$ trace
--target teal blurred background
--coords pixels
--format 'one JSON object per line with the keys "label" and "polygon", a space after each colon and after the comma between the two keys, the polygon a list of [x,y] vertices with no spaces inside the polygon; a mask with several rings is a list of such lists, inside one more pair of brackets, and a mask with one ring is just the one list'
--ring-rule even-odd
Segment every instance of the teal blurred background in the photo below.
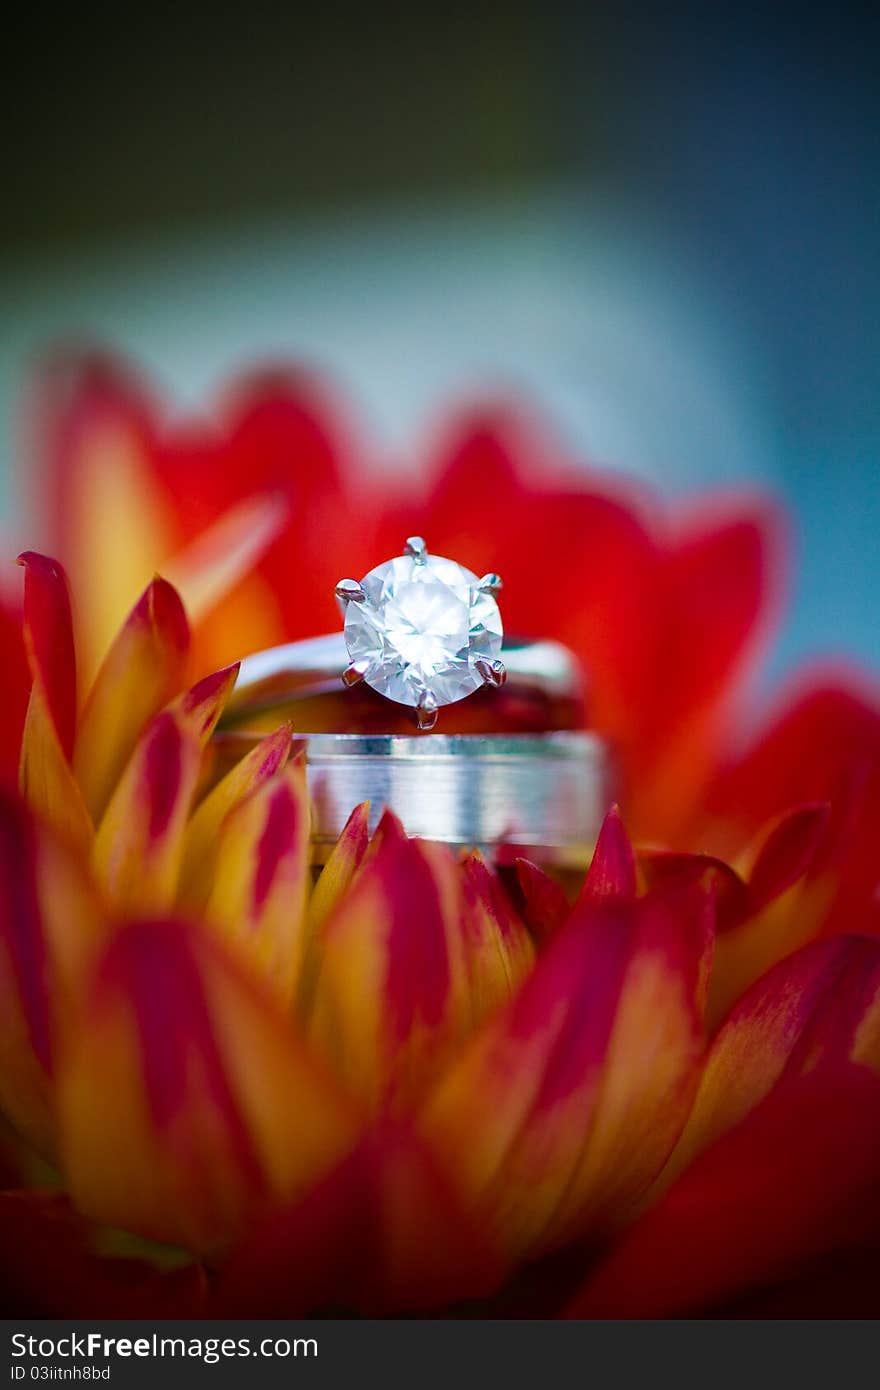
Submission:
{"label": "teal blurred background", "polygon": [[764,482],[784,497],[795,518],[796,580],[792,610],[775,662],[778,671],[813,651],[851,651],[880,666],[877,607],[880,500],[880,102],[877,6],[620,5],[282,9],[168,16],[142,6],[108,18],[23,16],[6,87],[4,218],[0,219],[0,428],[3,512],[9,523],[20,503],[14,469],[17,410],[30,359],[57,339],[97,340],[139,360],[181,407],[203,404],[223,378],[247,361],[283,356],[321,368],[349,397],[380,459],[407,468],[449,404],[511,389],[536,403],[583,459],[636,472],[673,491]]}

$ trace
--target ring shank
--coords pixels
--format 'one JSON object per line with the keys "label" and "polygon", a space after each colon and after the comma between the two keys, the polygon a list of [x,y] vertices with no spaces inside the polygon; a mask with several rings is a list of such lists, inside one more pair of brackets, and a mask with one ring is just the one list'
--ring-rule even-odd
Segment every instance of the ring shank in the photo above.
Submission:
{"label": "ring shank", "polygon": [[[346,690],[340,678],[349,661],[343,633],[339,632],[267,649],[243,659],[236,685],[223,717],[223,728],[266,728],[286,715],[294,720],[298,732],[360,732],[371,734],[411,733],[414,723],[413,709],[388,700],[362,682]],[[573,654],[561,643],[506,637],[502,655],[508,674],[503,689],[482,688],[467,699],[442,708],[443,732],[473,734],[499,730],[536,732],[583,727],[584,701],[580,668]]]}

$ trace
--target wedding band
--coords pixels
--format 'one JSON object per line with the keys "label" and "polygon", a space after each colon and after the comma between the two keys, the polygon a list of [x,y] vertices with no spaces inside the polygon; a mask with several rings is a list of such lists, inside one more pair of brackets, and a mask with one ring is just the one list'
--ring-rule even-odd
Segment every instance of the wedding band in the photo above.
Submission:
{"label": "wedding band", "polygon": [[[508,863],[521,856],[561,867],[581,868],[586,864],[612,793],[605,741],[590,732],[565,731],[541,734],[434,735],[429,738],[404,735],[322,734],[294,738],[294,746],[304,748],[312,812],[313,859],[323,863],[355,805],[370,801],[370,828],[374,828],[386,806],[400,818],[409,833],[456,848],[479,848],[497,863]],[[227,733],[218,736],[231,758],[239,756],[257,739],[254,735]]]}

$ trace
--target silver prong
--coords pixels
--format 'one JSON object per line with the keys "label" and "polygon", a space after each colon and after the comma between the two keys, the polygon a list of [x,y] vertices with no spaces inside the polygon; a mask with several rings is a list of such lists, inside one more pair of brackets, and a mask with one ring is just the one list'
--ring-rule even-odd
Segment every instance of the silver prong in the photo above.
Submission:
{"label": "silver prong", "polygon": [[363,603],[366,598],[366,594],[362,586],[359,582],[349,578],[339,580],[334,590],[338,599],[345,603],[350,602]]}
{"label": "silver prong", "polygon": [[498,593],[503,586],[503,582],[500,576],[494,573],[486,573],[479,581],[477,587],[478,591],[494,594]]}
{"label": "silver prong", "polygon": [[484,684],[497,688],[503,686],[507,678],[507,671],[503,662],[499,659],[489,660],[485,658],[479,658],[475,664],[476,668],[483,680]]}
{"label": "silver prong", "polygon": [[358,659],[350,664],[342,674],[342,680],[346,687],[350,687],[362,681],[369,667],[369,662],[365,659]]}
{"label": "silver prong", "polygon": [[404,553],[410,556],[416,564],[421,564],[425,562],[427,555],[427,550],[425,542],[423,538],[419,536],[412,536],[406,539]]}
{"label": "silver prong", "polygon": [[426,692],[421,697],[416,712],[417,721],[419,729],[425,731],[432,729],[437,724],[438,712],[437,700],[432,693]]}

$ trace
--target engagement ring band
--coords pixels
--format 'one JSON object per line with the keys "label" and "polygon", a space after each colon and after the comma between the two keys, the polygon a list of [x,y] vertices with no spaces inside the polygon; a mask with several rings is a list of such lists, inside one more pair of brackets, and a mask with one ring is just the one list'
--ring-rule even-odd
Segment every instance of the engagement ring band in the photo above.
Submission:
{"label": "engagement ring band", "polygon": [[[342,580],[335,589],[344,618],[344,631],[270,649],[245,658],[215,744],[232,757],[285,716],[294,720],[294,740],[304,747],[312,805],[314,858],[324,860],[354,806],[369,799],[373,826],[386,806],[398,815],[409,833],[455,846],[481,848],[500,862],[520,854],[563,865],[582,866],[590,852],[611,793],[607,750],[598,735],[584,732],[581,675],[575,656],[558,642],[504,638],[497,597],[502,581],[492,572],[481,577],[451,560],[429,554],[421,538],[411,536],[402,555],[374,568],[362,581]],[[443,708],[443,733],[430,732]]]}

